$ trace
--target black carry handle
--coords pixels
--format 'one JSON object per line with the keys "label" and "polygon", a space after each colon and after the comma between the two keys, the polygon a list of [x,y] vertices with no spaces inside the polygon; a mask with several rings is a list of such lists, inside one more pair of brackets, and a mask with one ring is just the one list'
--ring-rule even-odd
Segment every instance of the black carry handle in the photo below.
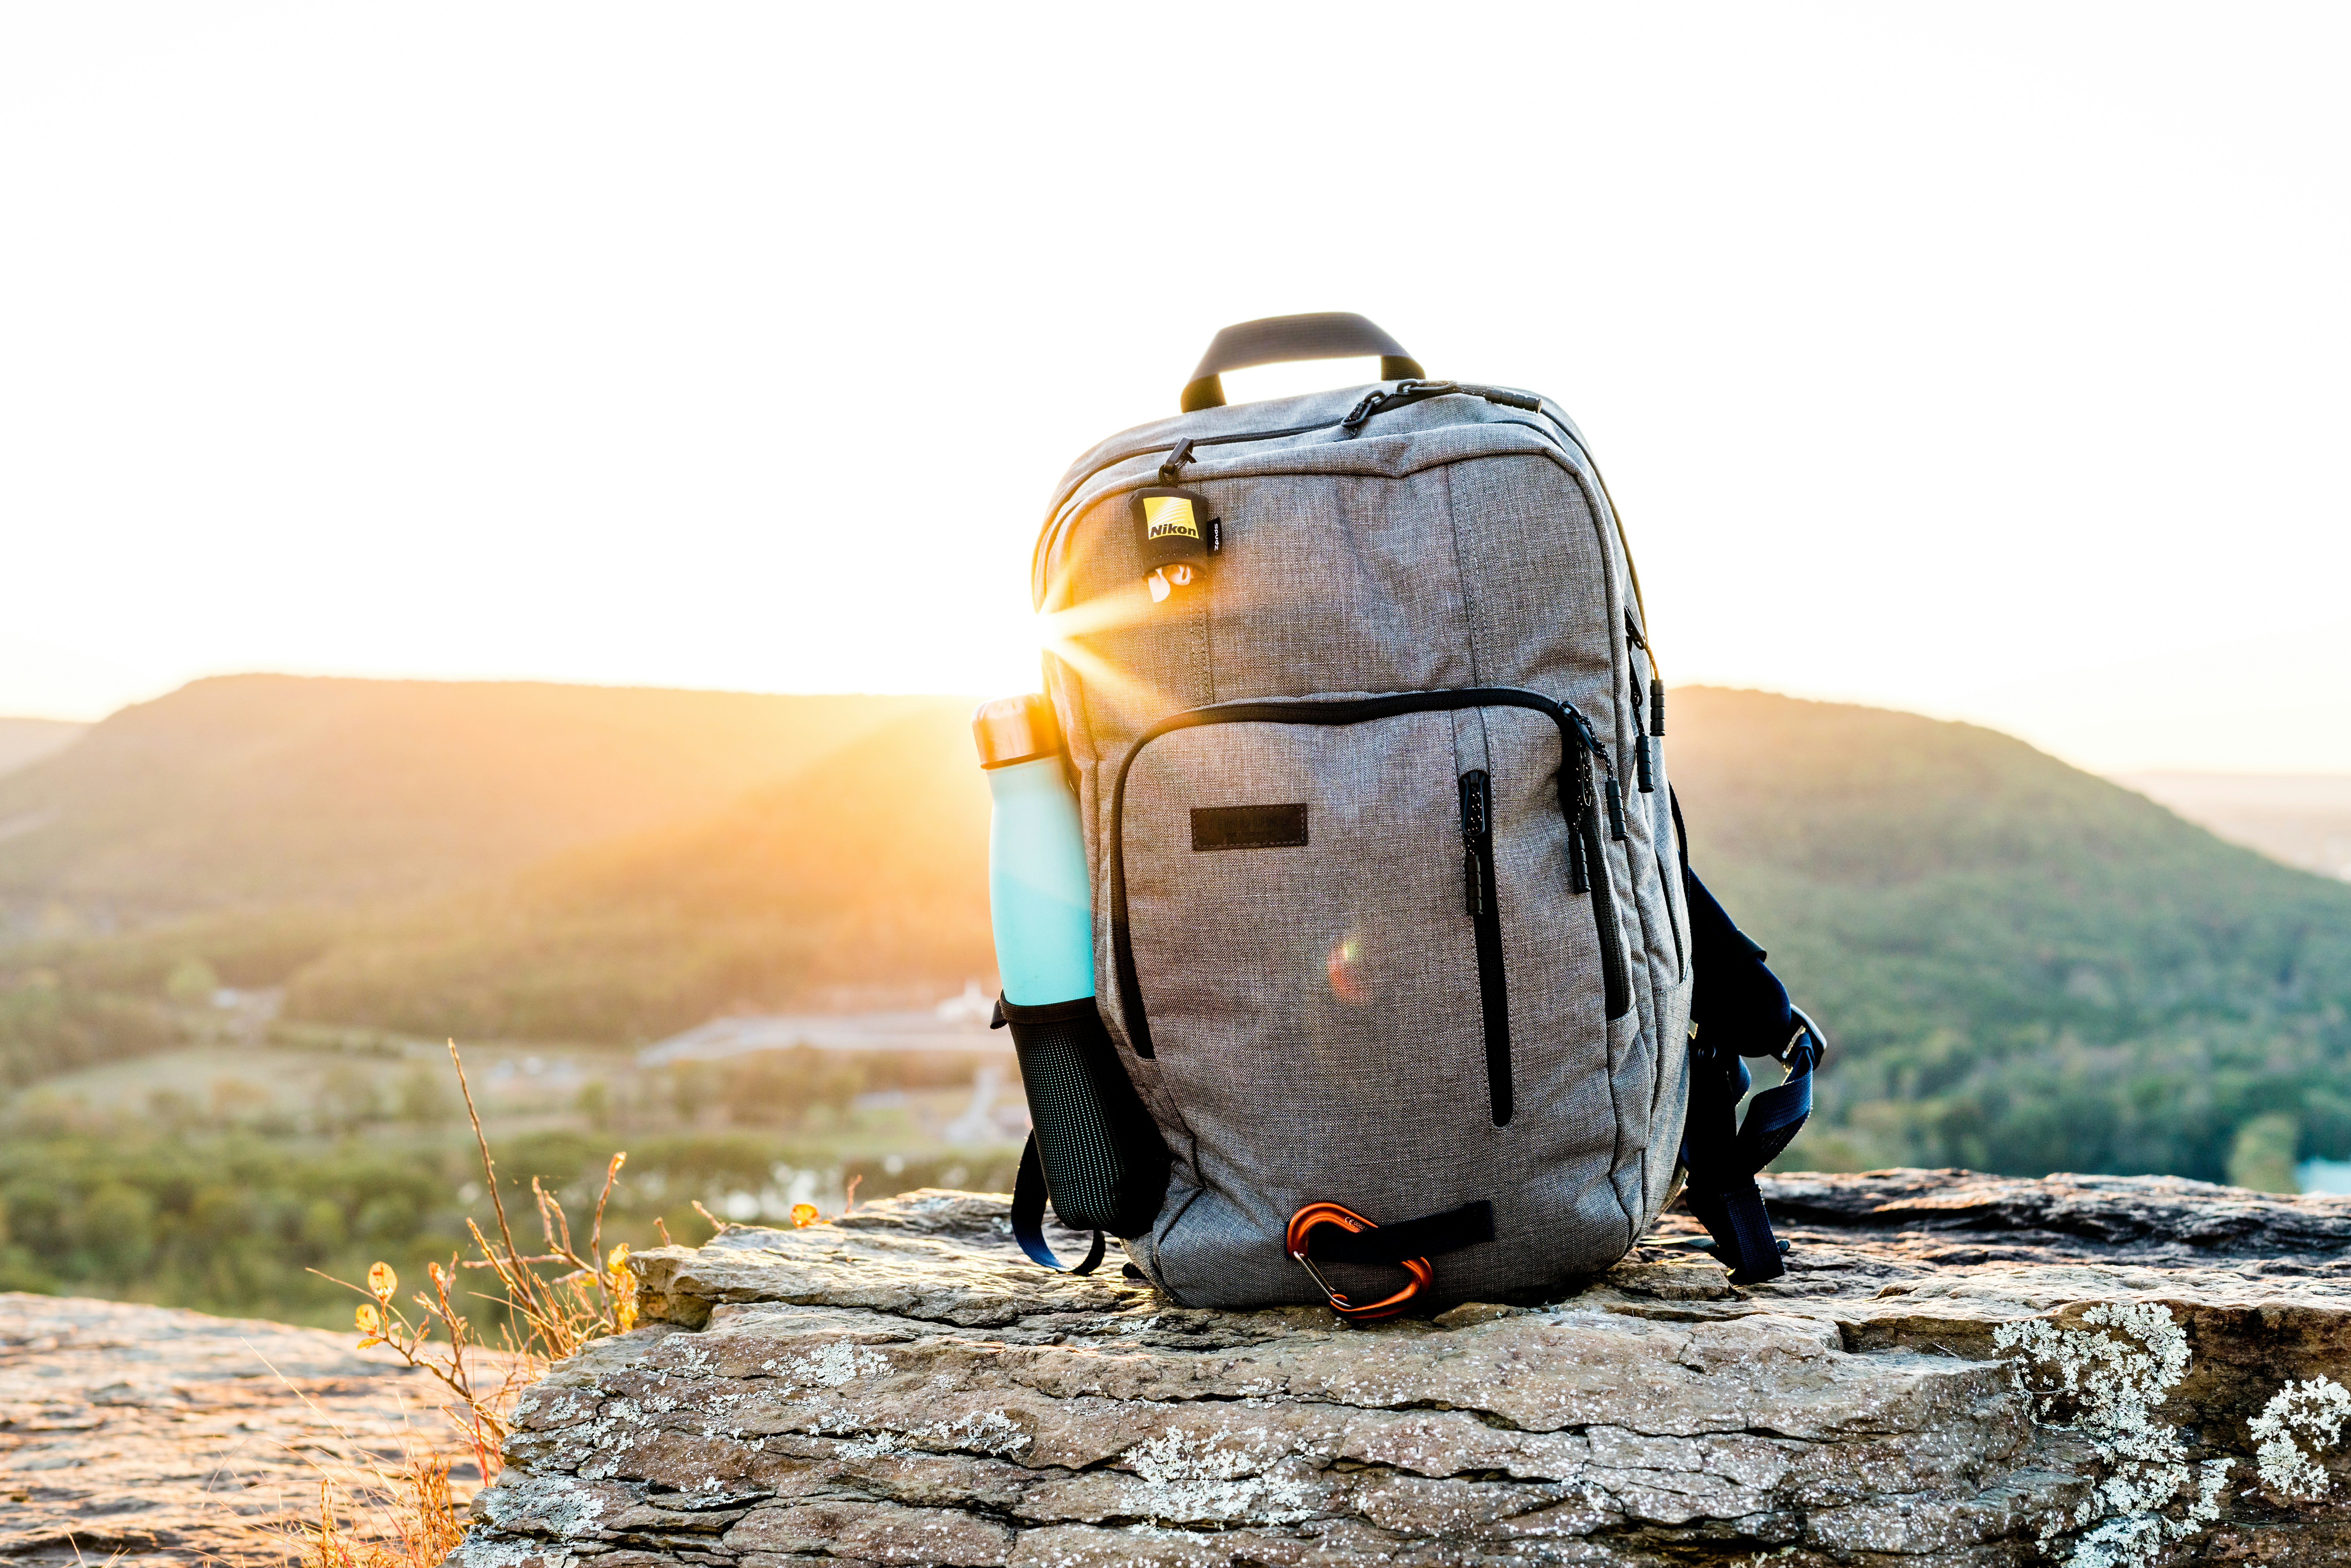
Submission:
{"label": "black carry handle", "polygon": [[1269,364],[1323,359],[1380,356],[1382,381],[1422,379],[1425,371],[1394,339],[1367,319],[1355,313],[1329,312],[1259,319],[1225,328],[1217,334],[1181,395],[1181,411],[1190,413],[1227,404],[1219,376],[1225,371]]}

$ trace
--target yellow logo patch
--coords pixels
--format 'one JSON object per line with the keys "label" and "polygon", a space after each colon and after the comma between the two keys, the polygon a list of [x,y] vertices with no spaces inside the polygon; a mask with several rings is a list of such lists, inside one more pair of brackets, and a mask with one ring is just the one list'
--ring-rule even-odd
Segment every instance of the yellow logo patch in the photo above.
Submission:
{"label": "yellow logo patch", "polygon": [[1181,497],[1145,497],[1141,499],[1144,514],[1146,539],[1153,540],[1174,536],[1187,537],[1196,540],[1202,538],[1192,498]]}

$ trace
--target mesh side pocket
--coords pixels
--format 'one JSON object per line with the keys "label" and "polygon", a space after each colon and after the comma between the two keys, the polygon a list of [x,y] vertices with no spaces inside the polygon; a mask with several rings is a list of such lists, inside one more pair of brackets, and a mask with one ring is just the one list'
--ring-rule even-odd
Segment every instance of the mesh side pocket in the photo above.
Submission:
{"label": "mesh side pocket", "polygon": [[1120,1064],[1092,998],[1039,1009],[1001,1004],[1015,1046],[1047,1186],[1057,1216],[1073,1228],[1103,1230],[1123,1238],[1144,1234],[1155,1218],[1165,1194],[1169,1162],[1162,1138]]}

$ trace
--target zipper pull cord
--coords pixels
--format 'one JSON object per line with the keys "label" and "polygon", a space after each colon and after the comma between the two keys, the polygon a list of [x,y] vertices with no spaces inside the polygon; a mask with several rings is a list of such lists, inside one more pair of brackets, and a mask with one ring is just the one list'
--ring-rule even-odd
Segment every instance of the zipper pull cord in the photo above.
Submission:
{"label": "zipper pull cord", "polygon": [[1506,388],[1468,383],[1454,383],[1452,389],[1461,393],[1479,396],[1488,402],[1525,412],[1540,412],[1542,401],[1539,396],[1515,392]]}
{"label": "zipper pull cord", "polygon": [[1161,482],[1164,486],[1174,486],[1178,483],[1179,471],[1186,465],[1193,461],[1194,438],[1186,437],[1177,441],[1167,458],[1161,465],[1158,471]]}
{"label": "zipper pull cord", "polygon": [[1477,396],[1489,402],[1529,412],[1540,412],[1542,402],[1539,397],[1502,388],[1449,381],[1404,380],[1392,391],[1378,388],[1367,394],[1339,423],[1347,435],[1352,438],[1373,415],[1390,406],[1401,406],[1437,396],[1455,394]]}
{"label": "zipper pull cord", "polygon": [[1635,681],[1630,684],[1629,695],[1635,713],[1635,728],[1634,752],[1635,775],[1639,791],[1647,795],[1655,792],[1653,765],[1644,709],[1644,698],[1639,684]]}
{"label": "zipper pull cord", "polygon": [[[1592,757],[1597,760],[1605,776],[1604,795],[1612,840],[1622,841],[1626,839],[1622,794],[1607,748],[1602,745],[1581,713],[1571,709],[1571,714]],[[1583,805],[1594,804],[1589,763],[1583,771]]]}
{"label": "zipper pull cord", "polygon": [[[1643,635],[1628,609],[1625,617],[1628,640],[1647,654],[1652,672],[1647,734],[1662,737],[1665,734],[1665,691],[1655,651]],[[1634,700],[1637,706],[1640,700],[1636,692]]]}

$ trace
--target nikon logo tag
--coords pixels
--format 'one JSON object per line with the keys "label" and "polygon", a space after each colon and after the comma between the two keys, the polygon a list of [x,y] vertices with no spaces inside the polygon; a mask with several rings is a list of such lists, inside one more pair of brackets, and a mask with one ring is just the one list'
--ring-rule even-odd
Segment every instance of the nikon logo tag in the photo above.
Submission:
{"label": "nikon logo tag", "polygon": [[1162,602],[1204,580],[1207,559],[1219,547],[1220,526],[1207,497],[1197,493],[1167,487],[1151,487],[1134,496],[1132,519],[1139,532],[1139,552],[1145,582],[1155,601]]}
{"label": "nikon logo tag", "polygon": [[1183,537],[1196,540],[1202,537],[1193,500],[1189,497],[1151,496],[1143,498],[1146,540],[1155,540],[1172,537]]}

